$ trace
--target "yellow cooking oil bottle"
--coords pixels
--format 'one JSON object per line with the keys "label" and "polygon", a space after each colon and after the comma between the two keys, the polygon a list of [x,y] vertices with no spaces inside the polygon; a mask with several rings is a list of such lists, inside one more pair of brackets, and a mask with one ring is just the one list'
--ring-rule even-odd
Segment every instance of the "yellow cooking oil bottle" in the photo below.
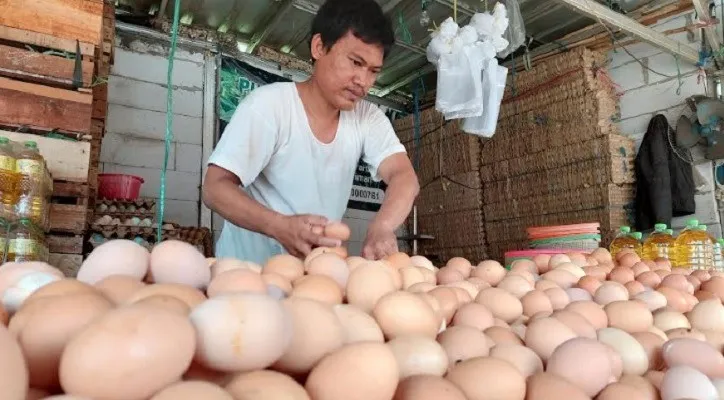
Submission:
{"label": "yellow cooking oil bottle", "polygon": [[45,162],[38,149],[36,142],[30,141],[26,141],[21,149],[17,152],[16,171],[20,174],[19,189],[19,194],[15,209],[18,218],[29,218],[34,223],[39,226],[44,226],[45,190],[44,180],[45,166]]}
{"label": "yellow cooking oil bottle", "polygon": [[714,250],[716,241],[712,235],[708,232],[706,225],[701,224],[696,227],[697,237],[702,243],[702,248],[706,269],[714,269]]}
{"label": "yellow cooking oil bottle", "polygon": [[659,223],[655,225],[655,231],[649,235],[643,245],[643,259],[650,260],[655,260],[660,258],[669,260],[673,257],[674,245],[675,240],[670,233],[668,233],[667,225]]}
{"label": "yellow cooking oil bottle", "polygon": [[640,257],[644,256],[643,255],[643,240],[642,242],[643,234],[640,232],[632,232],[631,235],[636,241],[636,244],[634,248],[635,253]]}
{"label": "yellow cooking oil bottle", "polygon": [[7,262],[42,261],[40,244],[43,240],[41,233],[37,229],[29,218],[20,218],[10,229],[7,252]]}
{"label": "yellow cooking oil bottle", "polygon": [[724,271],[724,239],[720,238],[716,240],[714,242],[713,265],[713,268],[718,271]]}
{"label": "yellow cooking oil bottle", "polygon": [[6,220],[10,220],[14,219],[14,206],[17,201],[18,195],[18,189],[19,175],[16,171],[16,155],[11,142],[7,137],[0,137],[0,217]]}
{"label": "yellow cooking oil bottle", "polygon": [[[675,243],[675,267],[681,268],[702,269],[706,269],[710,268],[712,262],[712,258],[707,258],[707,248],[706,244],[710,242],[707,234],[698,229],[699,221],[695,219],[692,219],[687,222],[686,228],[680,232]],[[708,253],[711,256],[712,249]]]}
{"label": "yellow cooking oil bottle", "polygon": [[615,258],[617,253],[624,249],[630,249],[634,250],[637,254],[641,254],[641,246],[640,241],[635,238],[634,237],[631,232],[631,228],[628,226],[620,226],[619,232],[611,243],[609,249],[611,256]]}

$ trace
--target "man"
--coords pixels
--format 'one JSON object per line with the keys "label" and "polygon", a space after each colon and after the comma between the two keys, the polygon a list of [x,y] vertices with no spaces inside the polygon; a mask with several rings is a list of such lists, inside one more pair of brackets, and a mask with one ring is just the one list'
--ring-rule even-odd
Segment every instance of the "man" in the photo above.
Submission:
{"label": "man", "polygon": [[263,264],[270,257],[284,252],[304,258],[315,246],[339,246],[340,242],[318,233],[328,221],[341,219],[346,209],[358,160],[362,157],[369,165],[374,179],[383,179],[388,186],[380,211],[369,225],[361,254],[368,259],[378,259],[398,251],[395,231],[405,220],[419,191],[416,174],[388,119],[377,107],[363,99],[373,84],[394,41],[391,24],[374,0],[329,0],[321,7],[312,24],[311,52],[314,62],[314,70],[310,79],[302,83],[275,83],[255,89],[238,106],[210,159],[203,187],[203,202],[226,220],[216,251],[218,257],[231,257]]}

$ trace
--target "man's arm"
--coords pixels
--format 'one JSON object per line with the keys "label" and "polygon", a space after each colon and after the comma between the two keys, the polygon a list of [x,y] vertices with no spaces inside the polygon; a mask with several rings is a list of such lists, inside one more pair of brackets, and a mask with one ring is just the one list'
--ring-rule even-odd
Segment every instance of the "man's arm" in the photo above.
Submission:
{"label": "man's arm", "polygon": [[327,221],[323,216],[306,215],[285,216],[264,206],[249,196],[240,188],[241,182],[238,176],[231,172],[211,163],[208,167],[202,190],[203,201],[206,206],[220,215],[226,220],[237,226],[277,239],[287,250],[290,254],[301,257],[306,256],[311,250],[311,245],[335,247],[341,244],[338,240],[326,238],[313,232],[313,227],[326,225]]}
{"label": "man's arm", "polygon": [[385,194],[385,198],[379,211],[369,226],[362,254],[365,258],[378,259],[398,251],[395,230],[401,226],[411,211],[414,201],[419,193],[420,187],[416,174],[409,159],[405,153],[397,153],[388,157],[379,165],[379,175],[388,186]]}

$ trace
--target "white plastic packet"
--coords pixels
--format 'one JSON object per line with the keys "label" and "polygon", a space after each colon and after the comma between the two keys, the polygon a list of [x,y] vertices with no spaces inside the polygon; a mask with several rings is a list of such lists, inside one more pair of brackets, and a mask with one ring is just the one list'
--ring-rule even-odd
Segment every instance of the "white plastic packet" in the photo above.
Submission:
{"label": "white plastic packet", "polygon": [[[498,56],[502,59],[505,58],[525,43],[526,37],[526,32],[522,15],[517,0],[500,0],[505,3],[506,15],[505,24],[501,18],[498,21],[497,27],[499,28],[505,25],[507,29],[504,29],[504,32],[501,36],[510,43],[502,50],[499,50]],[[500,16],[502,12],[496,9],[494,13],[494,16],[497,10]],[[503,5],[500,1],[496,6]],[[502,41],[498,43],[502,45]]]}
{"label": "white plastic packet", "polygon": [[462,127],[463,131],[475,135],[489,138],[493,136],[495,132],[508,72],[507,68],[498,65],[497,59],[494,58],[489,60],[482,73],[483,97],[484,110],[480,116],[465,118]]}
{"label": "white plastic packet", "polygon": [[485,55],[478,46],[464,46],[461,50],[449,55],[441,55],[438,71],[436,109],[445,115],[446,119],[457,119],[481,115],[483,111],[483,99],[481,71],[485,60]]}

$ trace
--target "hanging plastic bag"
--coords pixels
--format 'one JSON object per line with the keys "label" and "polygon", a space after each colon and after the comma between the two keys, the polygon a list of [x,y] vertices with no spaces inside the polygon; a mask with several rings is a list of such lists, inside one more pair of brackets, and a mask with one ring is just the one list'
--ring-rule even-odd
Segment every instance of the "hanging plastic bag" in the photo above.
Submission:
{"label": "hanging plastic bag", "polygon": [[454,119],[472,116],[481,115],[483,106],[481,69],[484,61],[482,54],[477,46],[463,46],[451,54],[444,54],[440,56],[438,68],[438,75],[436,101],[436,109],[445,115],[446,119]]}
{"label": "hanging plastic bag", "polygon": [[464,132],[480,136],[489,138],[493,136],[495,132],[501,104],[505,89],[508,69],[498,65],[497,59],[490,59],[482,72],[483,98],[484,109],[482,115],[464,119],[462,128]]}
{"label": "hanging plastic bag", "polygon": [[[499,0],[504,3],[507,14],[508,25],[502,37],[508,41],[508,45],[505,49],[498,52],[498,56],[501,58],[505,58],[525,43],[526,38],[526,34],[523,17],[520,11],[519,5],[517,0]],[[497,8],[494,12],[498,12]]]}

